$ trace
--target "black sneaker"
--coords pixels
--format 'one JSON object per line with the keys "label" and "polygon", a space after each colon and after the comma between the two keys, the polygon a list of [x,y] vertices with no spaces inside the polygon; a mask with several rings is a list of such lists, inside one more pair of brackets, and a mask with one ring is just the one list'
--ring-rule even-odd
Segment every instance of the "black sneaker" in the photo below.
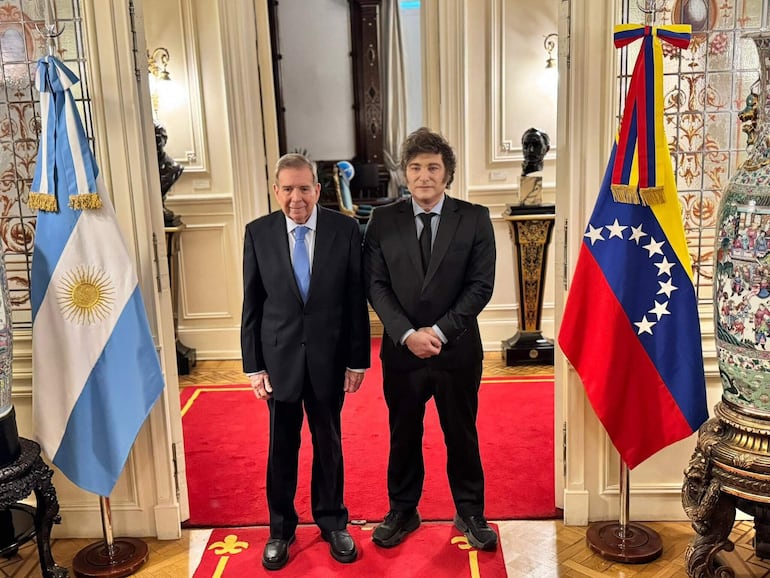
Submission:
{"label": "black sneaker", "polygon": [[496,549],[498,540],[497,534],[489,526],[486,520],[483,516],[472,516],[462,517],[455,515],[454,520],[454,524],[457,529],[464,533],[470,544],[475,547],[484,550],[492,550]]}
{"label": "black sneaker", "polygon": [[372,535],[372,540],[376,545],[387,548],[393,547],[397,545],[411,532],[417,529],[420,525],[421,521],[417,509],[406,511],[390,510],[385,517],[384,521],[375,528]]}

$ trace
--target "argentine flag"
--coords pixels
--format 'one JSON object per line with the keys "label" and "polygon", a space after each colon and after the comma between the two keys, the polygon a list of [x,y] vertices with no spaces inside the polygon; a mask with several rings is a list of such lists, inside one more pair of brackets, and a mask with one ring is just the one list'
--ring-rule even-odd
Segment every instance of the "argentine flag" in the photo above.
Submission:
{"label": "argentine flag", "polygon": [[165,385],[133,265],[120,232],[116,217],[88,143],[70,87],[79,79],[57,59],[48,55],[38,62],[36,86],[40,92],[41,138],[30,202],[38,210],[31,276],[33,371],[33,411],[35,436],[46,455],[76,486],[102,496],[110,496],[138,432]]}

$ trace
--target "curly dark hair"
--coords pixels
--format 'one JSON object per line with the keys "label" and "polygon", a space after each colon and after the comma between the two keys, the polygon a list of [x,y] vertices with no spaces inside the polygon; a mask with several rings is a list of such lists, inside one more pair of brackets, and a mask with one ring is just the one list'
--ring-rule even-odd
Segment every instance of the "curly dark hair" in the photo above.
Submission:
{"label": "curly dark hair", "polygon": [[401,168],[405,172],[408,164],[413,158],[420,154],[440,154],[446,171],[447,182],[446,186],[448,189],[453,180],[456,167],[456,156],[451,146],[445,138],[440,134],[432,131],[426,127],[421,127],[410,134],[406,139],[402,145],[401,152]]}

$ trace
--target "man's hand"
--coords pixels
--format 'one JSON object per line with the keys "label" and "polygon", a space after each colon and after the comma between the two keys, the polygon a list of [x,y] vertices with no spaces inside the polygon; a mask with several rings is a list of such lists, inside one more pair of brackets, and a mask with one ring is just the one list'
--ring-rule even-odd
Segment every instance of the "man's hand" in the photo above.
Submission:
{"label": "man's hand", "polygon": [[364,372],[356,372],[348,369],[345,374],[344,387],[344,393],[353,393],[357,391],[360,387],[363,381],[364,377]]}
{"label": "man's hand", "polygon": [[267,372],[262,372],[249,376],[250,383],[257,399],[264,400],[270,399],[272,396],[272,387]]}
{"label": "man's hand", "polygon": [[442,343],[431,328],[421,328],[412,334],[405,340],[405,344],[414,355],[421,359],[425,359],[440,354]]}
{"label": "man's hand", "polygon": [[418,329],[418,332],[421,332],[426,333],[434,337],[439,340],[439,343],[441,343],[441,339],[440,338],[433,328],[434,327],[423,327]]}

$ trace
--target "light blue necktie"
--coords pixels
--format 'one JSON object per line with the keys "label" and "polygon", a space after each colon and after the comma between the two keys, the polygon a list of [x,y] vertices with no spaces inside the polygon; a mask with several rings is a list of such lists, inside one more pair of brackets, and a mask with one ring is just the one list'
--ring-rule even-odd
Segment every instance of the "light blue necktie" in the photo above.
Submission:
{"label": "light blue necktie", "polygon": [[294,272],[303,301],[306,301],[310,282],[310,266],[308,253],[305,241],[305,237],[308,230],[307,226],[299,226],[294,229],[295,233],[295,241],[293,257],[293,266]]}

